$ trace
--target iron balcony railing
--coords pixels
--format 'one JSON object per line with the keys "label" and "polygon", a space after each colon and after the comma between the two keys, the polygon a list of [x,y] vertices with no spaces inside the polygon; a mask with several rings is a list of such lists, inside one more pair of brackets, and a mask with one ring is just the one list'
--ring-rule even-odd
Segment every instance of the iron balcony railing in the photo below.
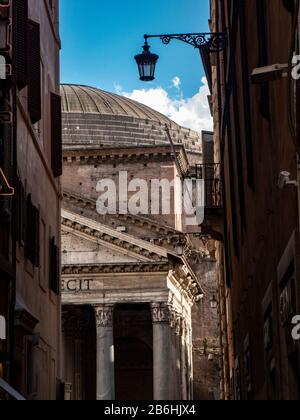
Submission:
{"label": "iron balcony railing", "polygon": [[190,177],[196,177],[196,179],[200,179],[204,180],[204,200],[206,213],[213,212],[221,212],[223,207],[222,192],[221,169],[221,164],[198,164],[192,168]]}

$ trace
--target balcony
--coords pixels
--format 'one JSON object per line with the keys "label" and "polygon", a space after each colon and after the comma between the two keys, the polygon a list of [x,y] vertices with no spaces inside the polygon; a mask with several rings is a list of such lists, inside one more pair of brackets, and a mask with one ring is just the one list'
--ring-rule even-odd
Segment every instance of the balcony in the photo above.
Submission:
{"label": "balcony", "polygon": [[204,180],[205,185],[204,194],[205,214],[209,215],[213,214],[222,215],[223,211],[222,193],[221,170],[221,164],[197,164],[194,169],[196,178]]}
{"label": "balcony", "polygon": [[222,189],[221,168],[221,164],[198,164],[192,168],[187,178],[192,178],[204,181],[203,197],[204,209],[204,221],[201,226],[201,233],[209,235],[213,237],[217,240],[222,240],[223,236],[223,208]]}

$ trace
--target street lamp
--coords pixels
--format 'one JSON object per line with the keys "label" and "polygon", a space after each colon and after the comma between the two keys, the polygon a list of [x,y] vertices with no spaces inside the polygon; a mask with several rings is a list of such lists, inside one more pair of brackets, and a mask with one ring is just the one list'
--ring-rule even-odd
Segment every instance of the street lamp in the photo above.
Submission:
{"label": "street lamp", "polygon": [[223,33],[199,33],[164,35],[144,35],[145,43],[143,47],[143,52],[135,57],[135,59],[138,65],[140,80],[147,82],[155,80],[155,72],[156,66],[159,56],[150,52],[150,47],[148,43],[148,38],[159,38],[166,46],[173,40],[178,40],[188,44],[199,50],[201,55],[219,52],[225,48],[227,42],[227,38],[226,34],[222,32]]}
{"label": "street lamp", "polygon": [[159,58],[159,56],[150,52],[150,47],[148,43],[146,37],[145,39],[145,43],[143,47],[143,52],[135,57],[136,63],[137,61],[140,76],[140,80],[146,82],[153,81],[154,79],[156,64]]}

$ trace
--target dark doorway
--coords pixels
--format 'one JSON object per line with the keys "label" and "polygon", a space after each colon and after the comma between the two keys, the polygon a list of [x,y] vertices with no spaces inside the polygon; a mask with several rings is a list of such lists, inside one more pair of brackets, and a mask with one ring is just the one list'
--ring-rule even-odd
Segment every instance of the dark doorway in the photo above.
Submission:
{"label": "dark doorway", "polygon": [[94,312],[92,306],[63,306],[63,336],[64,372],[63,374],[65,382],[71,385],[71,393],[68,397],[72,400],[90,400],[92,401],[96,399],[96,329]]}
{"label": "dark doorway", "polygon": [[153,400],[153,332],[150,305],[118,305],[115,310],[114,320],[115,360],[116,392],[116,400],[133,400],[137,401],[144,400]]}

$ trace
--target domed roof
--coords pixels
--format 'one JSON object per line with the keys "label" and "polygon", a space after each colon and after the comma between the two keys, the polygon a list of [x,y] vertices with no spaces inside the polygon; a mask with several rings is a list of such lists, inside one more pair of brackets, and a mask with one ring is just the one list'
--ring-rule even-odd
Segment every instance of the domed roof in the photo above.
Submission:
{"label": "domed roof", "polygon": [[200,135],[194,131],[181,127],[162,114],[142,104],[122,96],[86,86],[65,84],[61,86],[63,122],[63,140],[65,149],[85,147],[102,147],[160,145],[168,143],[164,129],[166,124],[170,127],[175,143],[184,144],[189,151],[200,153],[201,149]]}
{"label": "domed roof", "polygon": [[74,113],[93,114],[110,115],[123,116],[156,121],[165,124],[170,124],[170,120],[166,117],[158,112],[144,105],[119,95],[102,91],[95,88],[76,85],[61,85],[62,103],[62,108],[63,112]]}

